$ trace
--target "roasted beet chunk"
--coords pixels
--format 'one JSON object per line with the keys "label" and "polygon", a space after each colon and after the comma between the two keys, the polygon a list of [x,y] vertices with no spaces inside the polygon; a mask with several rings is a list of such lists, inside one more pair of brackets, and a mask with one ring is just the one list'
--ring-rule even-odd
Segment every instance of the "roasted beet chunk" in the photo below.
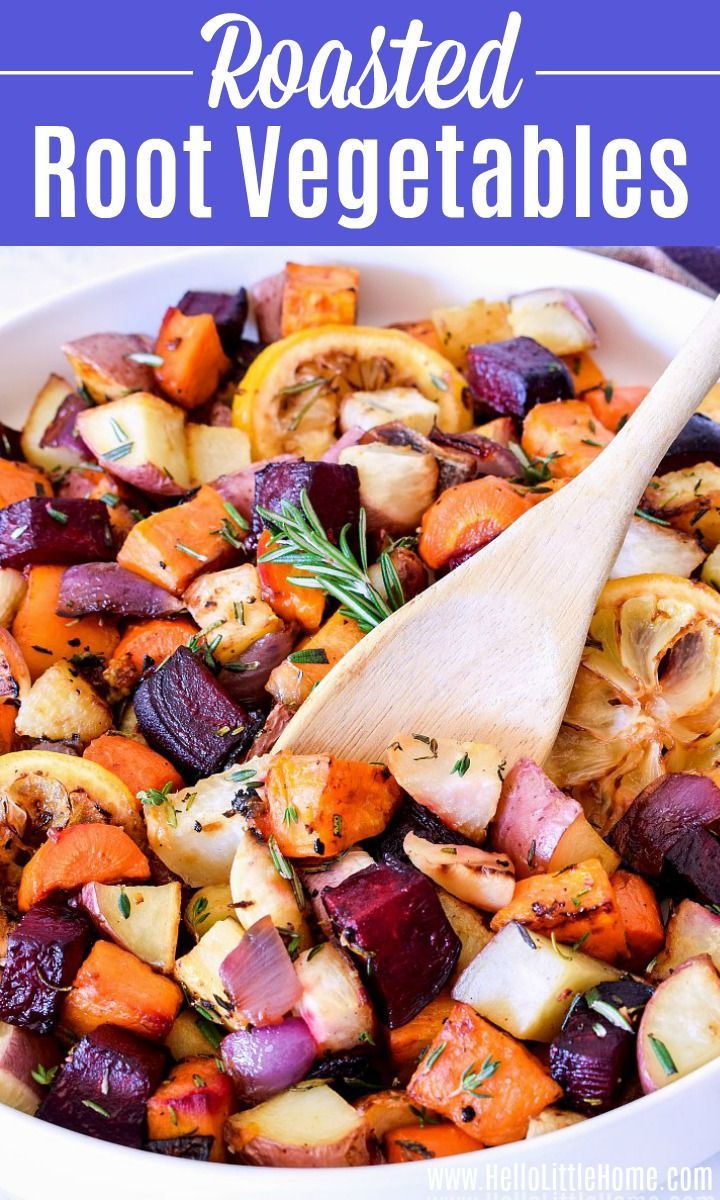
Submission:
{"label": "roasted beet chunk", "polygon": [[89,935],[89,927],[82,913],[57,903],[41,902],[30,908],[8,939],[7,961],[0,983],[0,1018],[6,1022],[43,1034],[49,1033],[56,1025],[65,995],[82,964]]}
{"label": "roasted beet chunk", "polygon": [[352,1101],[369,1092],[381,1090],[384,1082],[374,1057],[368,1052],[360,1050],[333,1053],[316,1062],[307,1074],[307,1079],[323,1079],[336,1091],[346,1099]]}
{"label": "roasted beet chunk", "polygon": [[83,411],[93,406],[89,400],[77,393],[68,394],[60,405],[53,419],[44,432],[41,441],[41,447],[61,447],[72,451],[82,458],[91,458],[88,448],[76,429],[77,416]]}
{"label": "roasted beet chunk", "polygon": [[145,677],[135,693],[134,706],[140,730],[149,743],[172,761],[183,775],[193,779],[215,773],[243,747],[253,733],[247,712],[224,692],[208,668],[186,647],[180,647],[163,665]]}
{"label": "roasted beet chunk", "polygon": [[536,404],[574,397],[574,387],[571,375],[563,361],[531,338],[519,337],[500,342],[470,346],[468,353],[468,379],[478,414],[499,413],[521,418]]}
{"label": "roasted beet chunk", "polygon": [[464,836],[450,829],[433,813],[427,808],[406,797],[386,828],[381,834],[365,843],[366,848],[377,862],[409,864],[409,860],[403,848],[404,839],[409,831],[435,844],[474,844]]}
{"label": "roasted beet chunk", "polygon": [[209,1161],[214,1140],[213,1136],[195,1135],[149,1141],[145,1145],[145,1149],[150,1152],[176,1158],[181,1158],[204,1162]]}
{"label": "roasted beet chunk", "polygon": [[455,965],[460,949],[460,942],[446,918],[433,886],[427,878],[413,869],[396,865],[376,864],[355,874],[336,887],[324,890],[323,900],[337,937],[353,951],[364,965],[367,984],[382,1020],[392,1029],[407,1023],[443,988]]}
{"label": "roasted beet chunk", "polygon": [[80,1039],[63,1064],[37,1114],[39,1118],[53,1124],[100,1139],[134,1148],[142,1148],[147,1100],[162,1081],[166,1056],[160,1048],[124,1030],[107,1025]]}
{"label": "roasted beet chunk", "polygon": [[359,475],[354,466],[316,461],[312,462],[299,461],[295,462],[271,462],[256,474],[251,536],[256,541],[264,526],[258,507],[271,511],[280,511],[283,500],[299,507],[301,492],[305,491],[330,540],[336,543],[340,532],[348,522],[355,529],[359,516]]}
{"label": "roasted beet chunk", "polygon": [[576,1001],[569,1013],[561,1031],[550,1045],[550,1068],[552,1076],[564,1089],[566,1100],[577,1110],[591,1115],[608,1110],[617,1103],[619,1093],[627,1081],[635,1060],[635,1033],[642,1010],[652,994],[652,988],[628,976],[615,982],[601,983]]}
{"label": "roasted beet chunk", "polygon": [[711,462],[720,465],[720,423],[702,413],[695,413],[674,440],[660,464],[656,473],[661,474],[689,467],[706,462]]}
{"label": "roasted beet chunk", "polygon": [[649,876],[660,876],[664,860],[675,843],[698,827],[720,827],[720,789],[707,777],[685,773],[671,773],[654,781],[637,796],[610,833],[609,840],[627,863],[636,871]]}
{"label": "roasted beet chunk", "polygon": [[699,827],[691,830],[678,839],[666,854],[666,861],[675,875],[691,888],[700,900],[707,904],[720,905],[720,842],[707,828]]}
{"label": "roasted beet chunk", "polygon": [[32,497],[14,503],[0,510],[0,565],[20,568],[32,564],[66,564],[93,561],[108,561],[114,557],[113,543],[106,504],[98,500]]}
{"label": "roasted beet chunk", "polygon": [[225,354],[232,357],[239,348],[248,312],[247,292],[243,287],[236,294],[228,293],[193,291],[186,292],[179,302],[177,306],[184,315],[191,316],[210,314],[214,319]]}

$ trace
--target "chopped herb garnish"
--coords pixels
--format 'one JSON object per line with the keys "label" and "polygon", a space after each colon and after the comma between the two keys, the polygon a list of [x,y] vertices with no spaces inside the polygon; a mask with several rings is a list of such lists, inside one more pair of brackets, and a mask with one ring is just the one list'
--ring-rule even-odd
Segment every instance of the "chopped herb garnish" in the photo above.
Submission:
{"label": "chopped herb garnish", "polygon": [[125,355],[126,360],[136,363],[136,364],[149,366],[155,368],[159,368],[163,366],[165,360],[160,356],[150,352],[134,352]]}
{"label": "chopped herb garnish", "polygon": [[425,1159],[431,1159],[435,1157],[435,1153],[422,1143],[411,1139],[395,1138],[395,1144],[400,1146],[410,1153],[415,1154],[419,1157]]}
{"label": "chopped herb garnish", "polygon": [[109,461],[114,462],[118,461],[132,452],[134,443],[130,442],[126,442],[111,449],[101,454],[100,457]]}
{"label": "chopped herb garnish", "polygon": [[431,1070],[435,1065],[447,1047],[447,1043],[441,1041],[437,1046],[428,1056],[426,1060],[424,1069],[426,1072]]}
{"label": "chopped herb garnish", "polygon": [[475,1071],[475,1063],[471,1064],[463,1073],[461,1077],[459,1091],[468,1092],[480,1098],[489,1098],[488,1094],[479,1090],[481,1084],[492,1077],[501,1066],[501,1061],[493,1060],[491,1055],[488,1055],[480,1067],[479,1071]]}
{"label": "chopped herb garnish", "polygon": [[357,1038],[360,1043],[366,1043],[372,1046],[376,1045],[373,1035],[368,1031],[362,1031]]}
{"label": "chopped herb garnish", "polygon": [[102,1107],[99,1103],[91,1099],[82,1099],[81,1103],[86,1107],[106,1118],[109,1118],[109,1114],[107,1110]]}
{"label": "chopped herb garnish", "polygon": [[666,1075],[672,1075],[677,1074],[678,1069],[672,1057],[665,1044],[653,1034],[648,1034],[649,1040],[656,1057]]}
{"label": "chopped herb garnish", "polygon": [[175,544],[176,549],[202,562],[208,562],[208,556],[191,548],[178,540]]}
{"label": "chopped herb garnish", "polygon": [[214,1016],[201,1006],[196,1005],[196,1010],[199,1015],[195,1023],[199,1031],[206,1040],[214,1049],[218,1048],[222,1040],[225,1035],[225,1031],[218,1027],[215,1021]]}
{"label": "chopped herb garnish", "polygon": [[416,758],[415,761],[423,761],[429,759],[437,759],[438,753],[438,743],[436,739],[424,735],[412,734],[414,739],[423,743],[428,746],[430,753],[427,755],[423,755]]}
{"label": "chopped herb garnish", "polygon": [[451,771],[451,775],[457,773],[460,777],[464,777],[468,770],[471,764],[471,761],[468,753],[466,753],[456,761]]}
{"label": "chopped herb garnish", "polygon": [[590,1009],[596,1012],[610,1023],[623,1030],[630,1033],[634,1032],[633,1025],[621,1011],[609,1002],[602,999],[599,994],[597,988],[591,988],[585,995],[585,999]]}
{"label": "chopped herb garnish", "polygon": [[99,499],[109,507],[114,508],[119,504],[119,498],[117,495],[110,493],[104,493]]}
{"label": "chopped herb garnish", "polygon": [[[669,521],[658,517],[638,507],[635,511],[635,515],[655,524],[662,526],[669,527],[670,523]],[[698,519],[698,514],[696,514],[694,519]]]}
{"label": "chopped herb garnish", "polygon": [[195,1072],[192,1077],[194,1083],[196,1087],[201,1088],[206,1088],[207,1086],[205,1079]]}
{"label": "chopped herb garnish", "polygon": [[42,1086],[49,1086],[53,1081],[59,1068],[55,1066],[47,1068],[41,1063],[38,1063],[36,1067],[31,1072],[31,1076],[36,1082]]}
{"label": "chopped herb garnish", "polygon": [[309,961],[317,955],[323,948],[326,943],[320,943],[309,950],[307,957],[307,961]]}
{"label": "chopped herb garnish", "polygon": [[307,664],[318,664],[327,665],[329,662],[325,649],[321,648],[309,648],[296,651],[288,655],[288,661],[296,665]]}
{"label": "chopped herb garnish", "polygon": [[290,882],[298,908],[302,911],[305,904],[303,889],[293,865],[283,855],[274,836],[271,836],[268,841],[268,846],[274,868],[280,877]]}
{"label": "chopped herb garnish", "polygon": [[224,509],[232,520],[240,529],[247,530],[249,529],[249,524],[246,519],[230,501],[225,501],[223,505]]}
{"label": "chopped herb garnish", "polygon": [[342,815],[333,813],[332,822],[333,833],[335,837],[342,837],[342,832],[343,822]]}
{"label": "chopped herb garnish", "polygon": [[558,955],[562,958],[569,961],[572,957],[572,952],[567,954],[560,950],[560,948],[556,940],[555,931],[553,930],[550,935],[553,948]]}
{"label": "chopped herb garnish", "polygon": [[571,897],[571,901],[574,907],[579,908],[581,899],[591,891],[591,888],[587,888],[574,895],[576,896]]}
{"label": "chopped herb garnish", "polygon": [[431,383],[439,390],[444,392],[448,390],[448,385],[446,381],[438,376],[431,374],[430,377]]}
{"label": "chopped herb garnish", "polygon": [[283,819],[284,824],[298,823],[298,815],[297,808],[291,803],[286,807]]}
{"label": "chopped herb garnish", "polygon": [[536,854],[536,841],[537,840],[533,839],[530,844],[527,856],[527,863],[528,867],[532,867],[534,863]]}
{"label": "chopped herb garnish", "polygon": [[138,792],[137,797],[144,806],[156,807],[167,803],[169,794],[172,788],[172,781],[168,781],[162,789],[152,788]]}
{"label": "chopped herb garnish", "polygon": [[118,908],[122,917],[125,919],[129,919],[131,912],[131,907],[130,900],[127,893],[122,889],[118,897]]}
{"label": "chopped herb garnish", "polygon": [[58,523],[64,525],[68,523],[69,518],[68,514],[60,511],[55,508],[49,503],[46,507],[46,511],[50,517]]}

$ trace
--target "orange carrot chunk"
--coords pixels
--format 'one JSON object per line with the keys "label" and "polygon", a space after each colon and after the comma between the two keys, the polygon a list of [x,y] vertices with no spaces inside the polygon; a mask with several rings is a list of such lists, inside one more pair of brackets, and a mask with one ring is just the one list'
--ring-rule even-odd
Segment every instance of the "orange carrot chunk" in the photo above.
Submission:
{"label": "orange carrot chunk", "polygon": [[30,673],[19,646],[10,633],[5,628],[0,628],[0,753],[6,753],[11,750],[18,708],[18,701],[22,700],[29,690],[31,685]]}
{"label": "orange carrot chunk", "polygon": [[561,356],[572,376],[576,396],[580,396],[588,390],[601,387],[605,381],[603,373],[589,353],[585,352]]}
{"label": "orange carrot chunk", "polygon": [[153,514],[134,526],[118,554],[117,560],[121,565],[179,596],[201,572],[220,569],[236,555],[232,545],[223,535],[228,517],[222,496],[205,484],[190,501]]}
{"label": "orange carrot chunk", "polygon": [[583,952],[607,962],[614,962],[627,954],[624,926],[615,893],[608,876],[598,859],[589,860],[553,873],[535,875],[517,882],[512,901],[496,913],[489,924],[495,932],[511,922],[517,922],[539,933],[552,934],[557,942],[579,944]]}
{"label": "orange carrot chunk", "polygon": [[160,791],[170,782],[172,792],[184,787],[184,781],[173,765],[168,760],[145,744],[113,731],[105,734],[89,743],[82,756],[99,764],[114,773],[126,785],[133,796],[142,790],[156,789]]}
{"label": "orange carrot chunk", "polygon": [[482,1149],[483,1145],[453,1124],[446,1123],[431,1125],[411,1125],[403,1126],[385,1134],[383,1141],[386,1161],[390,1163],[397,1163],[452,1156]]}
{"label": "orange carrot chunk", "polygon": [[444,1021],[454,1009],[454,1001],[448,996],[441,995],[432,1000],[409,1022],[388,1032],[388,1043],[393,1069],[402,1079],[407,1079],[417,1066],[419,1061],[424,1055],[428,1046],[440,1032]]}
{"label": "orange carrot chunk", "polygon": [[596,417],[589,403],[584,400],[567,400],[539,404],[532,408],[524,420],[521,446],[531,461],[542,460],[546,462],[550,474],[557,478],[573,478],[589,465],[612,439],[612,434]]}
{"label": "orange carrot chunk", "polygon": [[150,1140],[161,1140],[194,1135],[214,1138],[209,1161],[221,1162],[226,1160],[223,1135],[224,1122],[236,1108],[231,1081],[218,1064],[219,1060],[202,1056],[187,1059],[174,1067],[169,1077],[148,1101],[147,1110],[148,1133]]}
{"label": "orange carrot chunk", "polygon": [[599,422],[613,433],[619,430],[636,410],[647,395],[649,390],[647,387],[616,387],[610,383],[587,392],[584,397]]}
{"label": "orange carrot chunk", "polygon": [[146,857],[128,835],[117,826],[94,823],[71,825],[62,830],[49,830],[46,841],[35,853],[23,869],[18,896],[18,908],[23,912],[56,891],[73,891],[88,882],[114,883],[146,880],[150,874],[150,866]]}
{"label": "orange carrot chunk", "polygon": [[156,972],[133,954],[109,942],[97,941],[81,968],[65,1001],[61,1020],[64,1027],[79,1035],[90,1033],[102,1025],[111,1024],[152,1039],[163,1040],[169,1032],[182,1004],[183,996],[178,984]]}
{"label": "orange carrot chunk", "polygon": [[27,464],[0,459],[0,508],[8,506],[18,501],[38,495],[53,496],[53,491],[50,482],[45,474],[38,469]]}
{"label": "orange carrot chunk", "polygon": [[665,945],[665,933],[660,910],[655,893],[649,883],[640,876],[624,870],[617,870],[610,878],[625,931],[629,960],[628,964],[632,970],[643,970]]}
{"label": "orange carrot chunk", "polygon": [[178,619],[156,618],[130,627],[117,644],[105,672],[106,682],[114,689],[125,694],[133,689],[145,670],[161,663],[198,632],[198,627],[188,619]]}
{"label": "orange carrot chunk", "polygon": [[12,633],[20,648],[34,681],[56,662],[77,656],[78,660],[91,656],[104,660],[110,657],[119,640],[119,635],[113,622],[99,616],[88,616],[77,618],[55,615],[64,568],[60,566],[32,566],[29,571],[27,591],[13,622]]}
{"label": "orange carrot chunk", "polygon": [[316,632],[322,623],[325,606],[325,594],[320,590],[293,584],[288,579],[309,577],[309,573],[299,568],[279,563],[261,561],[262,555],[266,553],[272,540],[272,535],[265,529],[261,534],[258,542],[257,561],[262,597],[279,617],[290,623],[298,622],[308,633]]}
{"label": "orange carrot chunk", "polygon": [[480,479],[454,486],[444,491],[422,517],[419,553],[428,566],[435,570],[445,567],[453,560],[478,551],[501,533],[530,508],[529,502],[505,479],[487,476]]}
{"label": "orange carrot chunk", "polygon": [[217,389],[223,376],[230,370],[231,363],[224,354],[214,319],[209,313],[187,316],[176,308],[168,308],[158,336],[155,351],[164,361],[154,372],[162,390],[169,399],[187,409],[192,409],[210,399]]}
{"label": "orange carrot chunk", "polygon": [[523,1045],[482,1018],[469,1005],[457,1003],[406,1087],[414,1102],[448,1118],[469,1136],[491,1147],[516,1141],[525,1137],[530,1119],[561,1097],[562,1091],[537,1060]]}

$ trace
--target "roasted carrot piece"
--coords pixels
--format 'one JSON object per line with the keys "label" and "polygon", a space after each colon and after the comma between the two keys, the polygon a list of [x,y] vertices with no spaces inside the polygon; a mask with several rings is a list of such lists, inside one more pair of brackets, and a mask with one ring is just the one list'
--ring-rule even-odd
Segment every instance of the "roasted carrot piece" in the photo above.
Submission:
{"label": "roasted carrot piece", "polygon": [[127,693],[134,687],[146,669],[161,663],[198,632],[198,627],[188,619],[183,618],[177,619],[157,618],[130,627],[117,644],[105,672],[105,679],[109,686],[119,693]]}
{"label": "roasted carrot piece", "polygon": [[58,660],[93,656],[103,660],[109,658],[119,641],[119,635],[113,623],[106,618],[93,616],[73,618],[59,616],[55,614],[64,567],[58,566],[33,566],[29,570],[27,590],[13,622],[12,633],[26,662],[33,681]]}
{"label": "roasted carrot piece", "polygon": [[69,825],[63,830],[49,830],[46,841],[35,853],[23,869],[18,896],[18,909],[23,912],[56,891],[73,891],[88,882],[110,883],[139,882],[148,879],[150,867],[147,859],[130,837],[120,827],[98,823]]}
{"label": "roasted carrot piece", "polygon": [[527,488],[523,493],[529,503],[533,506],[543,501],[570,482],[570,479],[556,479],[552,478]]}
{"label": "roasted carrot piece", "polygon": [[592,389],[600,387],[604,381],[604,374],[587,351],[561,357],[572,375],[576,397]]}
{"label": "roasted carrot piece", "polygon": [[158,383],[167,397],[187,409],[192,409],[210,399],[217,389],[223,376],[229,371],[231,363],[224,353],[213,317],[209,314],[187,316],[178,309],[172,307],[167,310],[160,329],[155,350],[156,354],[163,359],[163,364],[155,372]]}
{"label": "roasted carrot piece", "polygon": [[300,643],[298,651],[323,651],[326,661],[297,663],[287,659],[272,671],[266,688],[278,702],[294,709],[298,707],[307,697],[315,684],[325,677],[331,669],[364,635],[355,621],[336,611],[320,628],[317,632]]}
{"label": "roasted carrot piece", "polygon": [[0,753],[7,753],[12,747],[13,736],[18,708],[18,701],[22,700],[29,690],[31,685],[30,673],[19,646],[11,634],[4,628],[0,628]]}
{"label": "roasted carrot piece", "polygon": [[528,510],[530,506],[526,499],[505,479],[487,476],[480,479],[454,486],[444,491],[422,517],[419,553],[428,566],[436,570],[448,565],[451,560],[476,552],[495,538]]}
{"label": "roasted carrot piece", "polygon": [[455,1005],[450,997],[441,995],[430,1001],[413,1020],[388,1032],[388,1045],[394,1071],[403,1079],[407,1079],[414,1070],[441,1029],[444,1021],[451,1013]]}
{"label": "roasted carrot piece", "polygon": [[336,266],[305,265],[289,262],[286,266],[282,301],[281,330],[283,337],[304,329],[329,324],[353,325],[356,319],[359,272],[352,268]]}
{"label": "roasted carrot piece", "polygon": [[614,872],[610,878],[624,927],[629,958],[628,964],[632,970],[643,970],[665,945],[665,932],[659,907],[654,891],[647,881],[640,876],[621,869]]}
{"label": "roasted carrot piece", "polygon": [[82,756],[99,764],[114,773],[127,787],[134,797],[141,790],[155,789],[160,790],[168,783],[172,785],[171,790],[175,791],[184,786],[184,781],[175,768],[168,760],[145,744],[113,731],[105,734],[89,743]]}
{"label": "roasted carrot piece", "polygon": [[612,434],[597,419],[589,403],[585,400],[566,400],[539,404],[530,410],[524,421],[521,445],[530,460],[545,460],[551,475],[558,478],[573,478],[589,465],[612,439]]}
{"label": "roasted carrot piece", "polygon": [[64,1027],[79,1035],[90,1033],[102,1025],[111,1024],[152,1039],[163,1040],[169,1032],[182,1004],[183,996],[178,984],[158,973],[133,954],[109,942],[97,941],[81,968],[65,1001],[61,1019]]}
{"label": "roasted carrot piece", "polygon": [[399,1163],[457,1155],[482,1149],[483,1145],[452,1123],[431,1124],[419,1124],[403,1126],[384,1135],[383,1142],[386,1161],[390,1163]]}
{"label": "roasted carrot piece", "polygon": [[394,323],[391,327],[405,332],[428,346],[437,353],[443,354],[443,347],[432,319],[428,318],[419,321]]}
{"label": "roasted carrot piece", "polygon": [[257,569],[261,584],[262,599],[267,602],[277,615],[289,623],[298,622],[309,634],[317,631],[322,622],[325,606],[325,594],[318,589],[293,585],[288,579],[292,577],[308,577],[309,573],[299,568],[279,563],[261,561],[262,555],[267,551],[273,536],[265,529],[261,534],[258,542],[257,559]]}
{"label": "roasted carrot piece", "polygon": [[53,496],[53,491],[50,482],[45,474],[37,468],[24,463],[0,459],[0,508],[8,506],[18,501],[38,495]]}
{"label": "roasted carrot piece", "polygon": [[607,873],[597,858],[589,860],[553,873],[535,875],[517,882],[512,902],[496,912],[490,923],[491,930],[497,931],[510,922],[515,921],[539,933],[552,933],[558,943],[581,943],[583,952],[604,961],[613,962],[627,954],[624,926],[615,893]]}
{"label": "roasted carrot piece", "polygon": [[292,857],[325,858],[337,855],[354,843],[381,833],[400,802],[402,793],[385,766],[339,759],[329,755],[296,755],[282,752],[273,759],[265,781],[265,798],[272,829],[282,852]]}
{"label": "roasted carrot piece", "polygon": [[562,1091],[537,1060],[523,1045],[482,1018],[469,1005],[457,1003],[406,1087],[414,1102],[447,1117],[472,1138],[491,1146],[517,1141],[525,1136],[530,1119],[561,1097]]}
{"label": "roasted carrot piece", "polygon": [[597,420],[610,431],[617,432],[637,409],[648,393],[649,388],[638,386],[616,387],[610,383],[586,392],[585,398]]}
{"label": "roasted carrot piece", "polygon": [[232,545],[222,536],[228,516],[222,496],[204,484],[190,501],[153,514],[134,526],[116,557],[121,565],[178,595],[202,572],[219,569],[231,561],[235,553]]}
{"label": "roasted carrot piece", "polygon": [[169,1077],[148,1101],[147,1108],[148,1135],[151,1140],[163,1140],[191,1135],[210,1136],[214,1138],[209,1161],[221,1162],[226,1160],[223,1135],[224,1122],[236,1108],[231,1081],[222,1070],[218,1059],[202,1056],[187,1059],[175,1066]]}

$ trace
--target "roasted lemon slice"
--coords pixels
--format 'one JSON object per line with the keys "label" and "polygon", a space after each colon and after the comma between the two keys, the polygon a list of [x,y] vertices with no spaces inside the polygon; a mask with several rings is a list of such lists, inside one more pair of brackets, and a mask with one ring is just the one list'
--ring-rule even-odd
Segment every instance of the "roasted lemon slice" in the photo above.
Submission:
{"label": "roasted lemon slice", "polygon": [[404,332],[397,329],[330,325],[298,332],[267,347],[251,365],[234,396],[233,423],[250,433],[254,458],[269,458],[282,453],[297,453],[309,459],[319,459],[335,441],[340,401],[354,391],[370,392],[399,387],[413,387],[438,405],[438,425],[448,433],[471,428],[472,416],[465,379],[441,354]]}
{"label": "roasted lemon slice", "polygon": [[572,790],[595,825],[604,833],[617,821],[635,795],[656,777],[671,769],[709,772],[720,764],[720,595],[706,585],[673,575],[639,575],[609,582],[602,593],[591,624],[586,647],[559,735],[546,766],[557,785]]}

